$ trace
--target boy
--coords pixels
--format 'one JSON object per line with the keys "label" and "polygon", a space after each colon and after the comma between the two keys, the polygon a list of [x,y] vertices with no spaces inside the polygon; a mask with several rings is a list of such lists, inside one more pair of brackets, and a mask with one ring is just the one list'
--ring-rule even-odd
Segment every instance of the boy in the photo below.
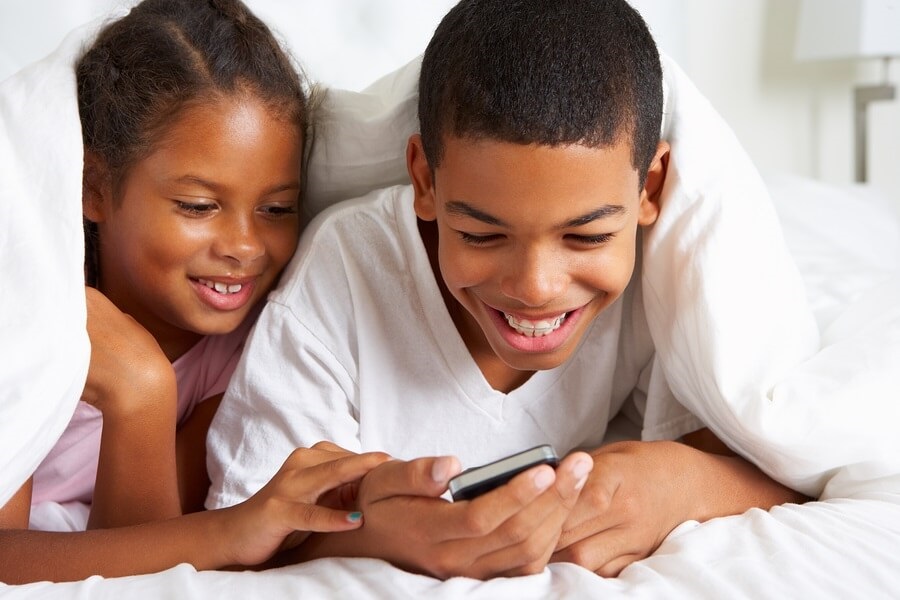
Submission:
{"label": "boy", "polygon": [[[211,506],[235,504],[260,487],[292,448],[330,439],[351,451],[382,450],[399,459],[374,470],[360,482],[357,499],[366,523],[358,532],[315,537],[300,548],[300,558],[333,555],[372,556],[439,577],[515,575],[540,571],[550,559],[576,562],[603,575],[615,575],[629,563],[648,555],[678,523],[802,499],[737,457],[712,454],[673,440],[683,436],[704,450],[728,451],[674,399],[653,367],[654,349],[643,311],[639,249],[640,228],[653,226],[666,173],[668,145],[659,141],[662,89],[659,57],[647,27],[625,0],[464,0],[443,19],[424,55],[419,88],[420,133],[409,140],[406,161],[413,186],[392,188],[334,208],[309,226],[283,281],[262,315],[211,431]],[[543,442],[568,455],[556,470],[539,466],[476,500],[449,504],[439,497],[455,472]],[[609,421],[619,414],[640,418],[644,441],[601,446]]]}

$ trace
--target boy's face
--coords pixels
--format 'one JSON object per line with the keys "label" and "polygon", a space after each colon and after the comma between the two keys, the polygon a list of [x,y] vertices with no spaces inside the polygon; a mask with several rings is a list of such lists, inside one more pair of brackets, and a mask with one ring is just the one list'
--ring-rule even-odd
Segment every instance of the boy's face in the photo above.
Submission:
{"label": "boy's face", "polygon": [[419,136],[412,136],[407,161],[416,191],[415,209],[420,220],[434,222],[437,230],[437,258],[445,289],[464,311],[448,306],[464,340],[484,373],[496,367],[496,358],[512,370],[533,371],[558,367],[573,354],[592,321],[622,294],[634,269],[637,226],[653,224],[658,213],[656,198],[665,173],[667,145],[661,144],[643,190],[639,188],[639,177],[631,162],[631,147],[628,139],[609,148],[590,148],[579,145],[553,147],[457,138],[446,138],[444,158],[432,176],[423,153]]}

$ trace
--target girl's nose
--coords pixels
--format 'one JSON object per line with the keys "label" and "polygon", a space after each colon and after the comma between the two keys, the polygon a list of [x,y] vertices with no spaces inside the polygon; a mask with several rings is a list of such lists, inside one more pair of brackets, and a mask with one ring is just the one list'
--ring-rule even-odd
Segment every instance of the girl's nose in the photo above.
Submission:
{"label": "girl's nose", "polygon": [[217,255],[236,261],[240,264],[248,264],[265,254],[265,247],[263,239],[252,218],[236,217],[228,221],[219,232],[215,247]]}

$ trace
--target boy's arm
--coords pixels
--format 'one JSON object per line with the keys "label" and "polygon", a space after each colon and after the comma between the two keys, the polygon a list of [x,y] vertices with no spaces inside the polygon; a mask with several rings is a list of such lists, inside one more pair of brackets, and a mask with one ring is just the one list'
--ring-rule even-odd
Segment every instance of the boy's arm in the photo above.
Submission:
{"label": "boy's arm", "polygon": [[616,576],[626,566],[651,554],[677,525],[688,520],[706,521],[715,517],[740,514],[752,508],[768,508],[788,502],[805,502],[808,498],[774,481],[749,462],[733,454],[709,432],[703,431],[685,438],[705,449],[698,449],[684,442],[622,442],[608,445],[593,451],[595,467],[576,507],[568,518],[552,561],[573,562],[607,576]]}
{"label": "boy's arm", "polygon": [[508,484],[470,501],[448,502],[439,497],[446,490],[449,479],[459,471],[458,461],[449,457],[389,462],[375,469],[363,479],[359,491],[358,506],[365,516],[365,525],[358,530],[312,537],[289,556],[282,557],[283,563],[328,556],[361,556],[381,558],[409,571],[424,573],[443,579],[455,576],[466,576],[481,579],[537,573],[545,567],[555,546],[563,523],[576,502],[591,466],[590,457],[584,453],[574,453],[564,459],[555,472],[549,466],[540,466],[519,475]]}

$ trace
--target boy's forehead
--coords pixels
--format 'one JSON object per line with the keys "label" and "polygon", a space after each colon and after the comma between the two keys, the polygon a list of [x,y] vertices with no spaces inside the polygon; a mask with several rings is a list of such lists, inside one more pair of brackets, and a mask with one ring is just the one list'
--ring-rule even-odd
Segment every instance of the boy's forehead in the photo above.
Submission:
{"label": "boy's forehead", "polygon": [[626,188],[638,193],[639,176],[632,162],[631,144],[627,138],[606,147],[595,147],[582,144],[567,144],[553,145],[516,143],[487,138],[445,136],[443,157],[435,173],[435,184],[466,188],[468,184],[480,186],[486,193],[502,191],[494,188],[499,187],[513,190],[538,186],[563,192],[577,192],[588,186],[600,191]]}

